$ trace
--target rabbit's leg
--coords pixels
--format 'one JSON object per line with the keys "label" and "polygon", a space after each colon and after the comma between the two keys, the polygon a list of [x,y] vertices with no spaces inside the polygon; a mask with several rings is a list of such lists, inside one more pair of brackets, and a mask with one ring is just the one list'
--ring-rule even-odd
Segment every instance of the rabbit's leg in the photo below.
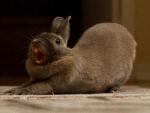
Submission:
{"label": "rabbit's leg", "polygon": [[11,93],[15,92],[15,90],[17,90],[28,87],[29,86],[38,82],[38,80],[31,78],[30,77],[30,81],[27,82],[18,87],[14,88],[4,92],[3,94],[13,94]]}
{"label": "rabbit's leg", "polygon": [[70,68],[73,64],[74,66],[74,57],[70,56],[63,58],[55,61],[49,64],[45,65],[36,65],[29,59],[26,60],[26,66],[28,74],[32,77],[39,79],[45,79],[51,76],[56,74],[57,73]]}
{"label": "rabbit's leg", "polygon": [[104,92],[108,93],[113,93],[120,92],[120,86],[116,84],[114,86],[107,88],[109,89]]}
{"label": "rabbit's leg", "polygon": [[32,78],[29,79],[31,80],[27,82],[18,87],[14,88],[4,92],[3,94],[11,94],[16,90],[18,90],[29,86],[35,83],[37,83],[37,80]]}
{"label": "rabbit's leg", "polygon": [[120,86],[118,85],[114,85],[114,86],[110,88],[109,92],[112,93],[119,92],[120,90]]}
{"label": "rabbit's leg", "polygon": [[45,82],[47,81],[43,81],[32,85],[25,88],[23,88],[16,90],[10,94],[14,95],[12,94],[21,95],[39,95],[48,94],[52,94],[53,92],[52,93],[52,88],[50,84],[51,83]]}

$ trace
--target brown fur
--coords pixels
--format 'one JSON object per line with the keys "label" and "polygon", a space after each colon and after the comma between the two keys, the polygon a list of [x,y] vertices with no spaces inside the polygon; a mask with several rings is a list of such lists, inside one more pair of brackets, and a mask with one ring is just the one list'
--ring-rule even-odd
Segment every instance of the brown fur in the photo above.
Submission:
{"label": "brown fur", "polygon": [[[109,89],[113,89],[114,87],[123,85],[128,79],[132,69],[136,51],[135,46],[136,48],[136,43],[133,38],[131,34],[122,26],[118,24],[114,23],[104,23],[95,25],[87,30],[86,30],[77,43],[74,48],[70,49],[71,48],[66,47],[69,36],[69,24],[70,16],[64,20],[60,17],[56,17],[53,22],[50,33],[44,33],[36,37],[36,39],[40,39],[43,44],[39,47],[48,54],[47,56],[42,64],[38,65],[36,64],[34,55],[32,51],[33,50],[29,50],[29,57],[26,62],[26,68],[28,73],[31,77],[31,80],[25,85],[23,85],[18,88],[13,90],[7,91],[7,93],[14,94],[49,94],[56,93],[54,94],[65,93],[100,93],[105,92]],[[61,42],[58,47],[54,42],[55,37],[59,38]],[[42,40],[47,39],[50,43],[49,45]],[[30,49],[33,47],[32,42],[31,41]],[[52,52],[49,55],[49,49]]]}

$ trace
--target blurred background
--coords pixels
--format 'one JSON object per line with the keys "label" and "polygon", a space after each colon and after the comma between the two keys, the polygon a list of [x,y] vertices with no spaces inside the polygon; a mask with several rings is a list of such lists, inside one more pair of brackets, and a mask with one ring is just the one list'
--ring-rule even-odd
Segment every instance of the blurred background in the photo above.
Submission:
{"label": "blurred background", "polygon": [[69,47],[73,47],[83,32],[88,28],[97,23],[108,22],[114,22],[119,23],[125,26],[131,33],[134,37],[138,44],[137,49],[137,55],[131,77],[128,83],[136,83],[134,84],[142,83],[146,83],[150,82],[150,6],[150,0],[89,0],[0,0],[0,61],[0,85],[19,85],[28,80],[30,78],[26,72],[25,67],[25,61],[27,57],[28,48],[29,42],[30,44],[31,39],[40,33],[49,31],[52,20],[56,17],[59,16],[66,18],[70,14],[72,17],[70,22],[71,26],[71,34],[70,39],[68,45]]}

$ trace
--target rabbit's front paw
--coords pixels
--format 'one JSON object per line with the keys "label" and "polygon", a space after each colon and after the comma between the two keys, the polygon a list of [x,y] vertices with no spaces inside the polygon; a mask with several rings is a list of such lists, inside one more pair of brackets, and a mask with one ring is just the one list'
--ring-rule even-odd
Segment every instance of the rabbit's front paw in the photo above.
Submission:
{"label": "rabbit's front paw", "polygon": [[18,89],[19,88],[14,88],[9,90],[8,90],[3,93],[5,95],[10,95],[14,93],[12,92],[16,92],[14,91]]}
{"label": "rabbit's front paw", "polygon": [[18,90],[14,93],[17,95],[31,95],[32,94],[30,90],[27,88],[23,88]]}
{"label": "rabbit's front paw", "polygon": [[29,90],[26,88],[19,88],[21,89],[16,89],[8,91],[7,91],[3,94],[10,95],[30,95],[31,94]]}

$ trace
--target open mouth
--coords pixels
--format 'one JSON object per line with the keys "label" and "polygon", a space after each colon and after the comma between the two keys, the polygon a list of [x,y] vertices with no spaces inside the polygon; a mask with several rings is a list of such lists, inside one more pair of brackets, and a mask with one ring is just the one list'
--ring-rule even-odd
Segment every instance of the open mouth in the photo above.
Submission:
{"label": "open mouth", "polygon": [[45,55],[40,49],[40,48],[35,46],[33,49],[35,56],[35,62],[38,64],[43,64],[45,59]]}

